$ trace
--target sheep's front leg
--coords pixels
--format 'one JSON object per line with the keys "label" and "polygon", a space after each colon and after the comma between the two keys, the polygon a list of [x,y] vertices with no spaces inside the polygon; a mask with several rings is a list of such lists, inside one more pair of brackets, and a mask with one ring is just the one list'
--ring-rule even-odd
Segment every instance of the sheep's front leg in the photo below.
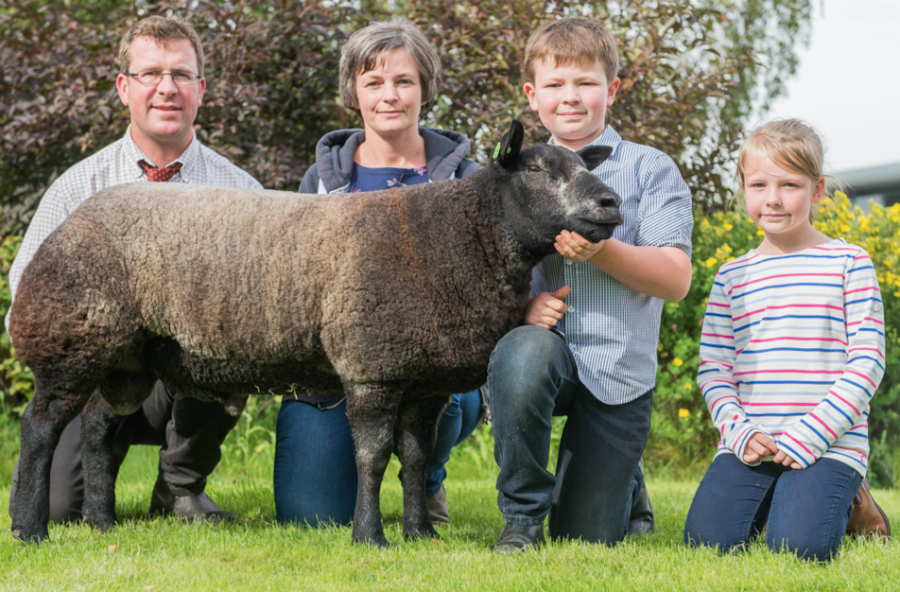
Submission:
{"label": "sheep's front leg", "polygon": [[367,543],[387,548],[388,542],[384,535],[380,506],[380,486],[392,452],[393,442],[393,431],[402,391],[395,386],[345,383],[348,417],[353,435],[358,475],[358,491],[353,523],[353,541],[359,543]]}
{"label": "sheep's front leg", "polygon": [[86,522],[102,531],[112,528],[116,523],[115,504],[115,483],[118,471],[118,464],[114,458],[113,445],[116,431],[121,419],[96,390],[82,413],[82,459],[85,489],[85,497],[83,505],[83,517]]}
{"label": "sheep's front leg", "polygon": [[50,472],[53,454],[62,432],[68,423],[78,415],[89,395],[89,390],[82,396],[66,393],[62,396],[51,394],[45,386],[46,382],[36,375],[36,387],[34,396],[27,406],[21,420],[21,440],[18,464],[18,481],[12,505],[12,533],[16,539],[28,542],[38,542],[48,539]]}
{"label": "sheep's front leg", "polygon": [[420,400],[402,404],[398,414],[397,426],[398,452],[402,466],[402,480],[404,499],[403,533],[405,538],[438,538],[438,534],[432,525],[426,503],[426,469],[434,448],[437,425],[443,410],[447,404],[447,397],[439,397]]}

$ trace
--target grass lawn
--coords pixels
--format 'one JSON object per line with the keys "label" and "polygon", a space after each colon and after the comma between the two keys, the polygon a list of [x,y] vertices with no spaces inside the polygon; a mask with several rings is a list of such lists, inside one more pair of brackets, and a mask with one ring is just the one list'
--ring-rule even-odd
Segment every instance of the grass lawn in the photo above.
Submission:
{"label": "grass lawn", "polygon": [[[649,488],[657,516],[657,533],[626,542],[614,548],[572,542],[556,543],[519,557],[495,557],[487,549],[499,534],[503,523],[497,509],[492,462],[485,462],[485,442],[468,443],[451,461],[447,489],[453,524],[440,528],[440,541],[403,542],[401,531],[402,494],[393,460],[382,493],[386,532],[392,546],[386,551],[352,545],[349,528],[312,528],[275,525],[271,480],[271,432],[244,421],[226,443],[226,458],[209,481],[208,492],[218,503],[242,516],[237,524],[213,526],[183,523],[172,518],[149,520],[146,513],[158,463],[155,448],[133,447],[122,469],[117,487],[119,527],[104,535],[82,524],[50,527],[51,542],[37,546],[15,542],[9,533],[8,486],[0,491],[0,590],[126,590],[131,591],[242,590],[557,590],[900,590],[900,544],[846,540],[840,558],[827,565],[815,565],[770,552],[759,542],[744,553],[724,556],[709,550],[688,550],[681,543],[684,520],[699,479],[650,479]],[[894,524],[900,524],[900,489],[874,492]]]}

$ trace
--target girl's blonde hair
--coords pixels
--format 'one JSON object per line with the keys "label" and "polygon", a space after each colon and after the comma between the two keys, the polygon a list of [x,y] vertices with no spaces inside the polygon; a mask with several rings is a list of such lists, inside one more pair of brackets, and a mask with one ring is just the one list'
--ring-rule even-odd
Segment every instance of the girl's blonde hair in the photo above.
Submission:
{"label": "girl's blonde hair", "polygon": [[[834,185],[840,186],[836,179],[823,173],[824,163],[824,146],[819,136],[813,128],[801,120],[793,119],[782,119],[769,122],[753,130],[746,139],[739,152],[736,179],[739,183],[739,188],[734,198],[738,207],[744,207],[743,190],[748,159],[767,157],[779,167],[788,171],[806,176],[815,183],[821,178],[831,180]],[[812,223],[815,213],[815,208],[811,207],[809,217]],[[826,184],[825,197],[831,197]]]}

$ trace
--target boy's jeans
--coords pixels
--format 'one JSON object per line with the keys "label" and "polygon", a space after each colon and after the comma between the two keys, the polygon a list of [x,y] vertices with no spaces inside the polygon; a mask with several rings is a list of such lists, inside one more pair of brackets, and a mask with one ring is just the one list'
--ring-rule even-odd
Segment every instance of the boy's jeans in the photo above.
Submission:
{"label": "boy's jeans", "polygon": [[[579,381],[575,361],[563,338],[555,332],[532,326],[523,326],[512,331],[499,342],[491,357],[487,386],[494,425],[495,457],[500,467],[498,505],[507,523],[536,526],[550,513],[549,530],[552,538],[577,538],[592,542],[615,543],[624,539],[631,509],[639,462],[650,428],[652,390],[624,405],[608,405],[601,402]],[[556,476],[546,470],[549,458],[551,419],[555,414],[568,416],[561,442]]]}

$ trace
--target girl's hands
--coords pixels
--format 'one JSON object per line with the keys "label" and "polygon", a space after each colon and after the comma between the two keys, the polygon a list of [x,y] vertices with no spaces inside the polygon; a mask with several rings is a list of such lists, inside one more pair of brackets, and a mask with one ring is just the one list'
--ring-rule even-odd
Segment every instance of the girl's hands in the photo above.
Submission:
{"label": "girl's hands", "polygon": [[748,440],[745,446],[742,458],[745,463],[754,463],[767,456],[776,455],[780,452],[775,441],[762,432],[755,432]]}
{"label": "girl's hands", "polygon": [[754,463],[765,457],[774,455],[774,462],[796,470],[804,468],[800,463],[783,450],[779,449],[776,442],[765,434],[761,432],[755,432],[748,440],[744,448],[744,452],[742,457],[744,462],[749,464]]}
{"label": "girl's hands", "polygon": [[558,253],[565,258],[573,262],[580,262],[589,259],[603,248],[605,241],[601,241],[598,243],[591,243],[577,233],[564,230],[556,237],[555,247]]}
{"label": "girl's hands", "polygon": [[779,450],[775,456],[774,461],[776,463],[782,464],[792,469],[799,470],[805,468],[786,452],[783,450]]}

